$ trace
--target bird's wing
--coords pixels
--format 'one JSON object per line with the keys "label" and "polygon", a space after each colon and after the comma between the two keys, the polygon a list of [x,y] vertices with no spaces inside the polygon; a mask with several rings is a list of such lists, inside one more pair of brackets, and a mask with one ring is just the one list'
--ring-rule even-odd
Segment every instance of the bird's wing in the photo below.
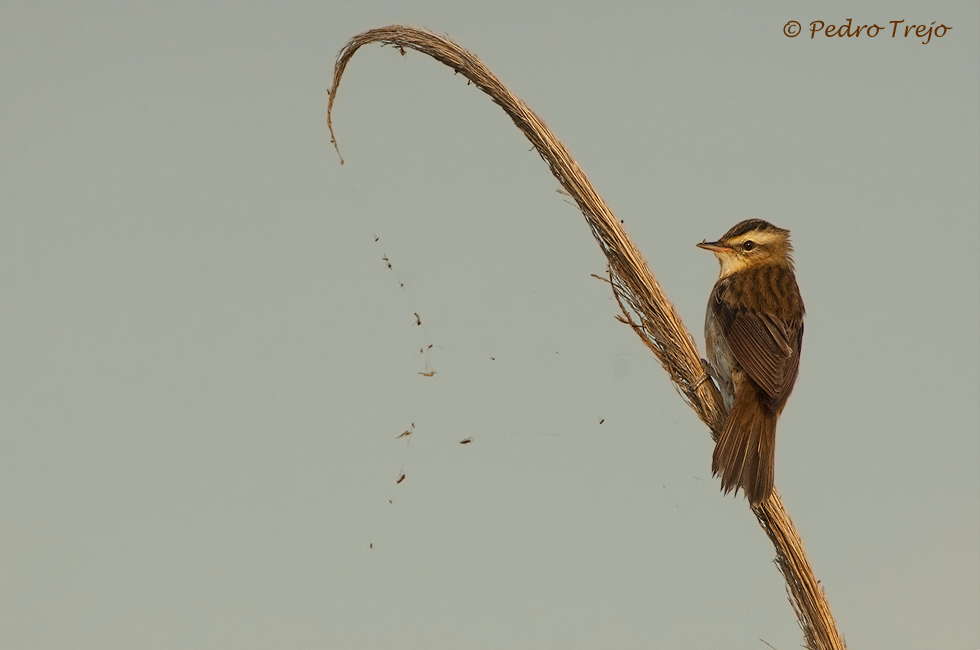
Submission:
{"label": "bird's wing", "polygon": [[762,313],[742,307],[730,307],[719,301],[715,301],[714,306],[724,337],[737,361],[749,376],[770,397],[770,406],[775,410],[781,409],[790,394],[798,372],[803,330],[803,321],[788,322],[767,313]]}

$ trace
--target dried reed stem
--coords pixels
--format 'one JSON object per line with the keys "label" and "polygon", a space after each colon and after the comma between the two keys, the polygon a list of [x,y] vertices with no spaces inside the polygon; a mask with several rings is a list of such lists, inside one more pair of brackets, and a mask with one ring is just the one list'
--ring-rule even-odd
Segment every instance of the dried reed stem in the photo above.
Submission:
{"label": "dried reed stem", "polygon": [[[361,46],[375,42],[419,51],[445,64],[477,86],[505,111],[538,151],[562,186],[577,203],[608,261],[609,282],[624,314],[618,318],[632,328],[665,368],[677,390],[709,428],[715,440],[727,415],[717,389],[707,377],[695,343],[634,244],[564,146],[526,104],[510,92],[477,57],[450,40],[422,29],[395,25],[366,31],[352,38],[338,54],[327,109],[327,123],[332,142],[337,149],[331,116],[341,78],[348,62]],[[810,650],[843,650],[845,646],[837,630],[824,594],[810,567],[801,539],[775,491],[770,500],[753,511],[775,547],[777,565],[787,581],[787,591]]]}

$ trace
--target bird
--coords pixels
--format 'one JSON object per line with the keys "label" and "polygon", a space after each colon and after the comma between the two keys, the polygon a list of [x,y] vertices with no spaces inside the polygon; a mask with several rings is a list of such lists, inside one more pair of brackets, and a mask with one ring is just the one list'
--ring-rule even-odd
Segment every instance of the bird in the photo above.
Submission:
{"label": "bird", "polygon": [[720,274],[710,294],[705,319],[705,335],[709,375],[715,380],[729,413],[723,425],[713,453],[712,474],[720,477],[722,489],[726,495],[741,488],[752,507],[766,503],[773,491],[776,423],[792,391],[798,374],[804,327],[805,308],[796,279],[789,231],[761,219],[748,219],[736,224],[716,242],[703,241],[696,246],[714,253],[720,264]]}

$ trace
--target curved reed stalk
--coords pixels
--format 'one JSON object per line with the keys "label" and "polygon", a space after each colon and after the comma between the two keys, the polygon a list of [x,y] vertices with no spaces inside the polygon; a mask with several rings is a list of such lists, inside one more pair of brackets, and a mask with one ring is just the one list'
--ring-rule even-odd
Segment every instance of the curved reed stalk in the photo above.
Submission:
{"label": "curved reed stalk", "polygon": [[[727,414],[717,389],[707,377],[694,340],[667,298],[640,253],[565,147],[530,108],[506,88],[477,57],[450,40],[425,30],[404,26],[394,25],[364,32],[353,37],[338,54],[327,109],[327,123],[332,142],[340,156],[332,124],[332,109],[346,65],[360,47],[375,42],[419,51],[450,67],[477,86],[505,111],[538,151],[562,186],[578,205],[608,261],[609,282],[624,314],[618,318],[632,328],[665,368],[678,391],[710,430],[715,440]],[[776,491],[769,501],[752,510],[775,547],[777,564],[787,583],[787,591],[810,650],[844,650],[845,646],[836,626],[824,594],[808,562],[802,542]]]}

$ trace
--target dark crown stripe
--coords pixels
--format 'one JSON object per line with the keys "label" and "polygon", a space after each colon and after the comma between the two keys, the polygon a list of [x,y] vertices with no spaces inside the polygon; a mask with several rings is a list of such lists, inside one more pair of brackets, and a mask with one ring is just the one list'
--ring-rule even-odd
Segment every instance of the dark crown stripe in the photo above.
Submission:
{"label": "dark crown stripe", "polygon": [[740,222],[733,227],[721,238],[724,240],[732,239],[753,231],[780,233],[786,233],[786,230],[779,228],[764,220],[760,219],[751,219]]}

